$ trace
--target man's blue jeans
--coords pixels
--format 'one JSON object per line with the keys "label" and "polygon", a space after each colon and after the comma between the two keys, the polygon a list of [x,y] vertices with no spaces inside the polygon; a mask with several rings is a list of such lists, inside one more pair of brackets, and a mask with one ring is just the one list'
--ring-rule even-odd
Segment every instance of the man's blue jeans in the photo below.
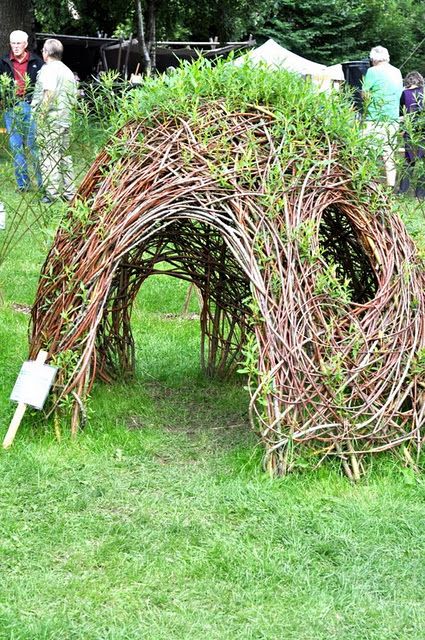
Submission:
{"label": "man's blue jeans", "polygon": [[32,116],[30,104],[22,100],[11,109],[7,110],[4,115],[5,124],[9,137],[9,143],[13,158],[15,173],[17,184],[19,190],[24,190],[29,188],[31,183],[28,167],[27,157],[32,165],[37,185],[40,189],[42,182],[35,139],[36,133],[35,121]]}

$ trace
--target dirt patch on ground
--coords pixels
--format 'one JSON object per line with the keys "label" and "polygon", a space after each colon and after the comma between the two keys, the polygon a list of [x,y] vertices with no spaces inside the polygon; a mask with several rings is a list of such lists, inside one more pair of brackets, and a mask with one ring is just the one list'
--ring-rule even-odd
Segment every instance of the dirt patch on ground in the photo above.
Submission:
{"label": "dirt patch on ground", "polygon": [[164,314],[160,314],[161,319],[174,320],[174,319],[189,320],[199,320],[200,318],[199,314],[197,313],[162,313]]}
{"label": "dirt patch on ground", "polygon": [[[232,403],[232,395],[228,396],[220,390],[219,386],[201,388],[186,387],[172,388],[156,383],[148,383],[145,388],[155,407],[155,412],[165,431],[184,435],[190,439],[202,441],[204,447],[215,446],[219,443],[226,447],[241,444],[252,444],[256,439],[249,422],[246,403],[238,397]],[[148,422],[143,416],[131,415],[126,418],[125,422],[127,429],[132,430],[144,429]]]}
{"label": "dirt patch on ground", "polygon": [[[253,435],[250,426],[246,407],[235,406],[230,404],[217,387],[195,390],[188,388],[168,390],[167,396],[155,396],[159,411],[164,418],[164,430],[180,433],[194,439],[206,439],[215,444],[219,441],[228,445],[250,441]],[[150,389],[157,395],[157,389]]]}
{"label": "dirt patch on ground", "polygon": [[11,307],[14,311],[28,315],[31,313],[31,307],[27,305],[19,303],[12,303]]}

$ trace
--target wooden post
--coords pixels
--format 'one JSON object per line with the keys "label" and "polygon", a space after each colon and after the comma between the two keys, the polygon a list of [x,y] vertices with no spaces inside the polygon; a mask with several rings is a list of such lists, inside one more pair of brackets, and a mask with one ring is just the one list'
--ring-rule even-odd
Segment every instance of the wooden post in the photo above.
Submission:
{"label": "wooden post", "polygon": [[[26,403],[20,402],[17,407],[3,442],[3,448],[5,449],[9,448],[12,444],[14,440],[17,431],[24,415],[27,407]],[[44,364],[48,356],[48,352],[42,350],[37,354],[36,362],[40,364]]]}

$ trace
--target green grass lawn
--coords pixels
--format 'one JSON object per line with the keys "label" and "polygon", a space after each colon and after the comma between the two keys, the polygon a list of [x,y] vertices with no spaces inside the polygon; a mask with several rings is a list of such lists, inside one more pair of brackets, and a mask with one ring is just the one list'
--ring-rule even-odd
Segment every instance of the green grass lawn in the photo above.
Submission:
{"label": "green grass lawn", "polygon": [[[425,478],[413,474],[387,457],[377,458],[369,476],[354,487],[332,465],[272,482],[260,469],[261,452],[247,422],[247,394],[239,377],[225,383],[205,380],[200,373],[197,301],[193,298],[190,317],[181,316],[187,285],[170,277],[150,277],[139,294],[133,322],[138,355],[137,376],[132,384],[96,385],[92,394],[90,423],[73,443],[64,424],[59,441],[40,413],[27,414],[12,449],[0,452],[0,640],[133,640],[137,639],[267,640],[392,640],[425,638]],[[0,351],[0,424],[4,435],[15,408],[8,397],[27,350],[28,307],[33,303],[38,274],[51,236],[45,226],[53,228],[60,211],[52,207],[45,216],[46,222],[32,235],[25,236],[1,266]],[[425,237],[423,211],[417,211],[412,200],[400,204],[417,239]]]}

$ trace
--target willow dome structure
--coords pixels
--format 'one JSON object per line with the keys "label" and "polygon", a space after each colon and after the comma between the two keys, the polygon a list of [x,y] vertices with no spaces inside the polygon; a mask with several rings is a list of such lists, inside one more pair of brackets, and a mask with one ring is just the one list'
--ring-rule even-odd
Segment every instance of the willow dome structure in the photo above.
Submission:
{"label": "willow dome structure", "polygon": [[250,106],[238,111],[221,99],[201,101],[185,115],[162,113],[127,123],[98,156],[82,184],[44,264],[32,316],[31,355],[46,347],[53,362],[68,363],[59,376],[59,396],[74,395],[73,432],[78,428],[79,407],[97,377],[106,381],[133,374],[136,350],[131,331],[131,308],[142,283],[153,273],[166,273],[195,284],[202,295],[201,328],[201,364],[207,375],[224,375],[243,365],[249,379],[251,420],[265,448],[265,467],[275,476],[290,471],[301,457],[316,465],[329,456],[337,456],[350,478],[361,476],[365,454],[396,448],[411,460],[420,449],[425,414],[422,372],[425,341],[425,275],[413,243],[398,216],[390,212],[380,186],[355,183],[353,172],[354,161],[341,140],[331,138],[323,128],[306,142],[285,114],[280,118],[267,106]]}

